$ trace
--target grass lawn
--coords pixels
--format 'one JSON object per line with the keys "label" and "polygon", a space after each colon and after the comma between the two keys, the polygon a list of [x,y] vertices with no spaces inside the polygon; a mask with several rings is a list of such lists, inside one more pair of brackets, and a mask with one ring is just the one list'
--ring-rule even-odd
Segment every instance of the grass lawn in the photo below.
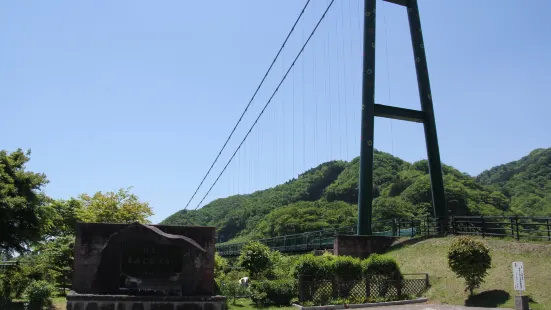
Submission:
{"label": "grass lawn", "polygon": [[545,243],[507,241],[493,238],[477,238],[482,241],[491,249],[492,263],[492,268],[481,287],[475,291],[475,296],[470,299],[464,290],[465,286],[462,280],[455,277],[447,265],[447,251],[454,237],[420,240],[410,240],[395,246],[387,253],[397,259],[404,273],[413,273],[426,272],[430,274],[431,288],[426,294],[430,300],[442,303],[472,306],[514,308],[514,297],[516,293],[513,289],[512,262],[517,261],[524,262],[526,285],[527,290],[525,294],[529,295],[532,301],[530,305],[532,309],[551,309],[551,296],[550,292],[551,276],[551,244]]}
{"label": "grass lawn", "polygon": [[55,297],[53,300],[53,304],[56,310],[66,310],[66,298],[64,297]]}

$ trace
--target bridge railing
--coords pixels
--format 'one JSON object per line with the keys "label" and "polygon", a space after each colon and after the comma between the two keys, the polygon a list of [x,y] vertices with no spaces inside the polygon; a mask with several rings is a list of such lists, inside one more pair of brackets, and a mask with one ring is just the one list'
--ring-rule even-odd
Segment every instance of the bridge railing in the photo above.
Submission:
{"label": "bridge railing", "polygon": [[[443,234],[490,236],[517,239],[527,239],[551,241],[551,217],[488,216],[450,216],[446,224],[441,218],[428,217],[403,219],[397,219],[373,222],[373,235],[377,235],[401,237],[413,237],[442,235],[440,228],[445,223],[446,230]],[[306,252],[314,250],[324,250],[333,248],[333,243],[335,235],[356,235],[356,226],[347,226],[274,237],[257,240],[274,250],[285,252]],[[247,243],[236,243],[234,244],[220,244],[215,247],[222,256],[235,256],[240,254],[242,247]]]}

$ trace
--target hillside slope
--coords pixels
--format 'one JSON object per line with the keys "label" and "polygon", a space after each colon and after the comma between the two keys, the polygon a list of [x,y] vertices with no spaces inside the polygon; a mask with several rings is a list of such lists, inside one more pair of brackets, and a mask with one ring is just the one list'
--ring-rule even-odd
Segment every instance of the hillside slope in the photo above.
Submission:
{"label": "hillside slope", "polygon": [[511,267],[514,261],[524,261],[526,284],[527,288],[526,292],[535,302],[530,304],[531,309],[551,309],[551,298],[548,285],[551,278],[551,245],[547,244],[513,242],[490,238],[485,239],[479,238],[491,249],[492,268],[481,287],[475,290],[477,296],[468,299],[468,293],[463,292],[464,284],[462,280],[457,278],[448,267],[446,257],[449,247],[455,237],[428,239],[417,243],[404,246],[396,245],[387,254],[395,257],[404,273],[429,273],[431,283],[431,287],[427,294],[429,299],[437,302],[460,305],[487,307],[497,307],[514,308],[514,297],[516,293],[513,289],[513,283]]}
{"label": "hillside slope", "polygon": [[241,232],[241,235],[249,233],[261,219],[273,210],[279,207],[301,201],[315,201],[321,198],[326,187],[335,181],[347,164],[342,161],[332,161],[320,165],[303,173],[296,178],[285,183],[269,189],[258,191],[248,195],[238,195],[216,200],[195,211],[180,210],[166,219],[161,224],[176,225],[188,224],[214,226],[218,227],[218,237],[220,241],[226,241],[235,237]]}
{"label": "hillside slope", "polygon": [[510,199],[511,209],[517,213],[528,216],[551,216],[551,148],[546,149],[536,149],[526,156],[517,161],[512,162],[492,168],[481,173],[477,178],[480,183],[498,190]]}
{"label": "hillside slope", "polygon": [[[247,195],[238,195],[216,200],[196,211],[179,211],[166,219],[161,223],[176,225],[189,224],[217,226],[220,241],[241,241],[249,239],[274,236],[344,225],[355,225],[358,188],[359,157],[350,162],[331,161],[314,168],[283,184]],[[475,178],[447,165],[443,166],[446,195],[450,211],[455,215],[502,215],[513,214],[538,215],[551,215],[551,149],[538,149],[518,161],[495,167],[482,173]],[[412,164],[384,152],[375,151],[374,176],[374,222],[393,218],[431,215],[433,211],[427,160],[423,160]]]}

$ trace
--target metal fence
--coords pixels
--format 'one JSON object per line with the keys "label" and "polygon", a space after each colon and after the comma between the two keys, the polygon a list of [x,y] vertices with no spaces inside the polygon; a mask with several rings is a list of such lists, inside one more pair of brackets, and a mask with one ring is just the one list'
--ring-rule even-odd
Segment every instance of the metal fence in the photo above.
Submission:
{"label": "metal fence", "polygon": [[[519,240],[524,239],[551,241],[551,217],[488,216],[452,216],[447,219],[428,217],[405,219],[396,219],[385,221],[374,222],[372,227],[374,235],[405,237],[439,236],[451,234],[456,235],[476,235],[484,237],[501,237]],[[307,252],[315,250],[325,250],[332,249],[335,236],[340,235],[356,235],[356,227],[349,226],[347,227],[340,227],[257,240],[273,249],[283,252]],[[242,247],[247,243],[236,243],[234,244],[217,244],[216,248],[221,256],[236,256],[240,254]]]}
{"label": "metal fence", "polygon": [[375,276],[370,276],[358,278],[353,280],[336,277],[329,279],[314,279],[308,276],[304,275],[299,276],[299,302],[303,303],[308,302],[318,305],[326,305],[340,299],[346,299],[358,303],[368,302],[372,300],[381,299],[394,300],[404,298],[419,297],[429,288],[429,279],[428,274],[405,274],[403,279],[396,280]]}

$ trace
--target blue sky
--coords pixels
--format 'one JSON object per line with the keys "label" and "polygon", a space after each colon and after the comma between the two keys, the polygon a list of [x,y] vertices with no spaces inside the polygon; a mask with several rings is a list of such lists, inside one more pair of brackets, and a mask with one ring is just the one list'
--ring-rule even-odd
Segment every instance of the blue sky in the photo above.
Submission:
{"label": "blue sky", "polygon": [[[0,112],[0,150],[32,149],[30,170],[46,173],[50,181],[45,191],[55,199],[131,186],[140,199],[149,201],[155,212],[154,223],[183,208],[237,120],[305,1],[128,1],[35,1],[1,1],[0,6]],[[495,165],[518,159],[535,148],[551,147],[550,133],[551,42],[549,38],[551,2],[546,0],[460,1],[420,0],[420,8],[443,162],[473,175]],[[360,77],[361,63],[361,0],[337,0],[240,152],[205,201],[237,193],[244,193],[278,184],[329,159],[351,159],[359,154]],[[418,110],[419,102],[405,9],[378,0],[376,102]],[[210,185],[262,108],[329,1],[313,0],[270,76],[205,185]],[[375,125],[375,147],[411,162],[426,158],[422,125],[378,119]],[[198,193],[202,198],[208,186]],[[197,199],[189,206],[196,208]]]}

